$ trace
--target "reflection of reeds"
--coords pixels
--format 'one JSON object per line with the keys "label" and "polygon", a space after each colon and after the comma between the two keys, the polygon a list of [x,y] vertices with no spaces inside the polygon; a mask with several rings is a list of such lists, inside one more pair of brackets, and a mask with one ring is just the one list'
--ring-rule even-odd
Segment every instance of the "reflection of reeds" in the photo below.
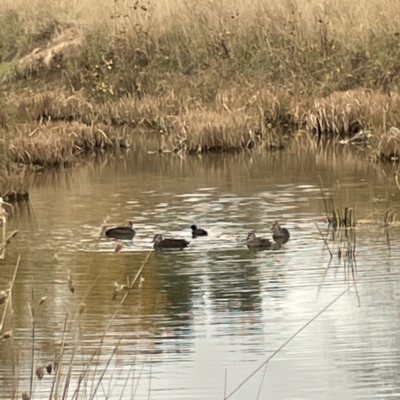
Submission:
{"label": "reflection of reeds", "polygon": [[323,239],[324,243],[330,254],[331,260],[333,256],[333,255],[331,251],[328,243],[325,237],[322,233],[318,225],[317,224],[316,222],[315,224],[320,234],[322,239]]}
{"label": "reflection of reeds", "polygon": [[333,198],[327,199],[321,185],[320,187],[321,194],[324,204],[327,221],[334,229],[342,227],[348,228],[355,227],[356,224],[354,208],[346,207],[342,210],[340,208],[336,207]]}
{"label": "reflection of reeds", "polygon": [[[326,216],[328,224],[328,234],[331,227],[332,229],[332,240],[337,248],[337,256],[340,262],[343,259],[345,274],[351,273],[353,281],[355,281],[355,274],[357,269],[356,264],[356,230],[352,228],[356,226],[354,207],[344,207],[343,211],[339,207],[335,207],[333,198],[327,199],[321,184],[320,189],[324,204]],[[332,260],[333,254],[329,246],[327,238],[322,233],[317,225],[319,231],[330,254]]]}
{"label": "reflection of reeds", "polygon": [[353,208],[347,207],[346,207],[342,210],[338,208],[334,208],[334,205],[332,205],[332,210],[330,214],[327,214],[328,218],[328,222],[335,228],[340,227],[346,227],[346,228],[355,226],[356,222],[354,218],[354,213]]}
{"label": "reflection of reeds", "polygon": [[14,202],[25,201],[29,200],[29,190],[33,180],[34,172],[26,168],[19,168],[12,166],[6,167],[2,166],[4,167],[0,167],[0,196],[7,202]]}
{"label": "reflection of reeds", "polygon": [[[36,343],[38,339],[36,334],[37,326],[35,311],[34,291],[32,288],[32,299],[29,304],[31,332],[31,336],[29,392],[24,392],[21,397],[28,399],[35,397],[36,380],[47,379],[46,375],[52,375],[52,381],[49,389],[48,398],[77,398],[86,397],[90,392],[90,398],[94,398],[98,390],[103,383],[110,364],[116,353],[120,342],[123,337],[122,335],[114,346],[101,370],[99,370],[98,359],[103,348],[106,337],[120,309],[124,303],[129,293],[136,287],[140,290],[143,279],[141,274],[154,250],[150,250],[135,276],[131,281],[127,279],[126,291],[118,304],[101,337],[95,345],[93,352],[85,365],[79,360],[79,364],[82,368],[81,374],[77,377],[73,374],[76,370],[76,355],[82,344],[80,340],[80,327],[79,333],[73,332],[76,325],[80,326],[80,318],[84,312],[86,306],[80,302],[73,317],[68,314],[64,318],[60,344],[53,363],[37,363],[37,352]],[[6,291],[0,292],[0,299],[4,305],[4,310],[0,325],[1,338],[2,342],[11,339],[9,345],[13,352],[12,330],[3,333],[5,320],[12,310],[12,293],[20,261],[19,256],[10,286]],[[16,363],[17,375],[14,374],[15,380],[11,399],[21,398],[18,387],[20,383],[20,351],[17,360],[11,360]],[[71,290],[72,277],[69,271],[68,285]],[[76,384],[73,394],[68,395],[72,387],[72,383]],[[39,307],[47,299],[43,297],[39,302]],[[69,340],[73,341],[73,346],[69,345]]]}

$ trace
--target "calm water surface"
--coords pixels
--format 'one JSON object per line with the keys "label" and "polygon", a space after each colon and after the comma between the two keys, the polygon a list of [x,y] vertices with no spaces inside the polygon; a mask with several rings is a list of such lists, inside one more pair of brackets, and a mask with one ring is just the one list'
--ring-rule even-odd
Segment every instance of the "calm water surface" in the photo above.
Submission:
{"label": "calm water surface", "polygon": [[[13,293],[13,314],[7,316],[4,330],[13,329],[13,339],[0,343],[0,398],[9,399],[13,386],[13,359],[19,359],[19,392],[29,391],[32,347],[32,328],[29,304],[35,311],[35,329],[34,368],[52,362],[59,351],[66,318],[68,332],[65,348],[65,373],[74,348],[73,376],[68,397],[72,397],[84,365],[93,359],[83,398],[91,398],[100,375],[108,367],[94,399],[222,399],[227,396],[298,330],[347,289],[344,294],[279,352],[229,399],[351,399],[400,398],[400,270],[399,231],[395,226],[388,231],[380,224],[387,209],[395,213],[399,203],[399,189],[381,171],[380,166],[343,155],[321,156],[292,153],[248,153],[181,158],[172,154],[148,154],[141,149],[133,149],[127,155],[105,159],[69,170],[38,175],[31,190],[31,203],[18,207],[8,229],[19,229],[19,235],[10,247],[0,271],[0,289],[7,288],[19,253],[22,258]],[[323,217],[325,210],[320,184],[338,208],[354,207],[360,224],[348,236],[351,244],[356,243],[355,262],[345,257],[346,232],[329,233]],[[249,230],[268,238],[270,225],[277,219],[290,229],[292,239],[279,251],[249,252],[244,242]],[[108,215],[111,224],[132,220],[138,235],[118,253],[114,252],[115,242],[98,238],[101,224]],[[150,253],[155,232],[191,240],[190,246],[182,252]],[[140,285],[136,284],[119,308],[124,292],[113,299],[114,282],[121,284],[132,281],[148,255]],[[53,378],[47,375],[40,381],[34,379],[34,399],[48,398]],[[209,230],[209,237],[192,240],[189,227],[194,223]],[[332,262],[316,225],[322,230],[334,255]],[[68,274],[72,277],[75,293],[69,291]],[[103,347],[92,358],[105,331]],[[39,300],[45,295],[48,299],[39,307]]]}

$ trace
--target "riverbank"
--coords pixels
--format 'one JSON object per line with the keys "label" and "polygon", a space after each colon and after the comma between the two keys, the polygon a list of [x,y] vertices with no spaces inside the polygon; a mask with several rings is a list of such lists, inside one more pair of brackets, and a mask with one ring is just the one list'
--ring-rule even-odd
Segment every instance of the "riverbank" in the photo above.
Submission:
{"label": "riverbank", "polygon": [[400,38],[396,16],[400,6],[379,1],[359,1],[350,5],[341,0],[333,4],[316,2],[260,3],[223,2],[200,5],[194,2],[115,3],[87,1],[83,5],[65,8],[61,5],[41,6],[41,0],[8,1],[0,13],[0,74],[4,89],[0,97],[0,125],[4,134],[5,154],[12,162],[45,165],[71,165],[77,155],[86,151],[129,146],[139,135],[158,134],[159,151],[190,152],[224,151],[245,148],[283,149],[294,138],[302,140],[307,147],[334,141],[370,146],[372,158],[387,161],[397,159],[400,142],[398,109],[400,105],[399,82]]}

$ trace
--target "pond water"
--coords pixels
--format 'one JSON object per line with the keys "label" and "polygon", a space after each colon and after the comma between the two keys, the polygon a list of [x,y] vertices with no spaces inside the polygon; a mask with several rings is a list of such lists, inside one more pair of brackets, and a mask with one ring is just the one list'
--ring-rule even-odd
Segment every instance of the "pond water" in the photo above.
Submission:
{"label": "pond water", "polygon": [[[19,254],[21,259],[12,296],[13,314],[7,314],[4,330],[13,330],[12,338],[0,342],[0,398],[8,399],[15,388],[18,399],[24,391],[30,391],[32,369],[54,362],[64,336],[63,376],[71,365],[71,380],[66,398],[73,398],[80,374],[89,363],[89,371],[81,384],[79,398],[120,399],[356,399],[400,397],[400,269],[399,230],[395,225],[388,230],[382,224],[386,210],[396,213],[400,196],[389,172],[383,173],[380,166],[343,152],[317,155],[298,151],[270,153],[258,152],[180,157],[174,154],[149,154],[139,146],[122,155],[103,157],[68,170],[38,174],[31,189],[31,203],[17,206],[7,228],[20,230],[0,269],[0,289],[8,288]],[[260,236],[271,237],[270,227],[277,219],[291,231],[291,240],[278,251],[250,252],[244,243],[248,232],[253,231]],[[332,232],[326,224],[321,187],[339,210],[353,206],[358,223],[356,230]],[[131,220],[138,234],[116,254],[114,241],[103,238],[98,240],[101,224],[108,215],[110,224]],[[192,241],[184,251],[153,252],[151,241],[156,232]],[[34,375],[32,383],[33,399],[49,398],[55,372],[39,381]],[[124,298],[124,290],[113,296],[114,286],[132,281],[145,261],[141,277]],[[192,239],[189,226],[194,223],[208,230],[209,237]],[[354,258],[346,256],[346,249],[355,246]],[[300,332],[278,352],[279,348],[302,328]],[[19,377],[17,386],[12,371]],[[334,255],[331,261],[327,245]],[[34,312],[34,330],[30,311]]]}

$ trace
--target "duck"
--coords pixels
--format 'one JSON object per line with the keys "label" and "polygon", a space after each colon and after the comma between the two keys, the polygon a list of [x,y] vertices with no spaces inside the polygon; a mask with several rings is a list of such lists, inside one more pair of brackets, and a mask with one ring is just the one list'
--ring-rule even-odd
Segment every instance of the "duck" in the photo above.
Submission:
{"label": "duck", "polygon": [[201,236],[208,236],[208,232],[206,230],[199,228],[198,229],[196,225],[191,225],[192,233],[192,237],[195,238]]}
{"label": "duck", "polygon": [[111,228],[105,230],[105,236],[111,238],[126,240],[132,240],[137,232],[133,229],[133,223],[129,220],[128,225],[124,226],[118,226]]}
{"label": "duck", "polygon": [[273,233],[273,239],[277,242],[284,244],[288,242],[290,238],[290,234],[287,228],[283,227],[280,226],[279,222],[274,222],[274,223],[271,230]]}
{"label": "duck", "polygon": [[188,246],[190,242],[184,239],[180,239],[166,238],[161,234],[156,234],[153,239],[154,245],[154,249],[160,248],[163,249],[182,249]]}
{"label": "duck", "polygon": [[269,239],[261,238],[256,237],[255,233],[249,233],[247,237],[246,241],[248,248],[253,249],[269,249],[273,246]]}

